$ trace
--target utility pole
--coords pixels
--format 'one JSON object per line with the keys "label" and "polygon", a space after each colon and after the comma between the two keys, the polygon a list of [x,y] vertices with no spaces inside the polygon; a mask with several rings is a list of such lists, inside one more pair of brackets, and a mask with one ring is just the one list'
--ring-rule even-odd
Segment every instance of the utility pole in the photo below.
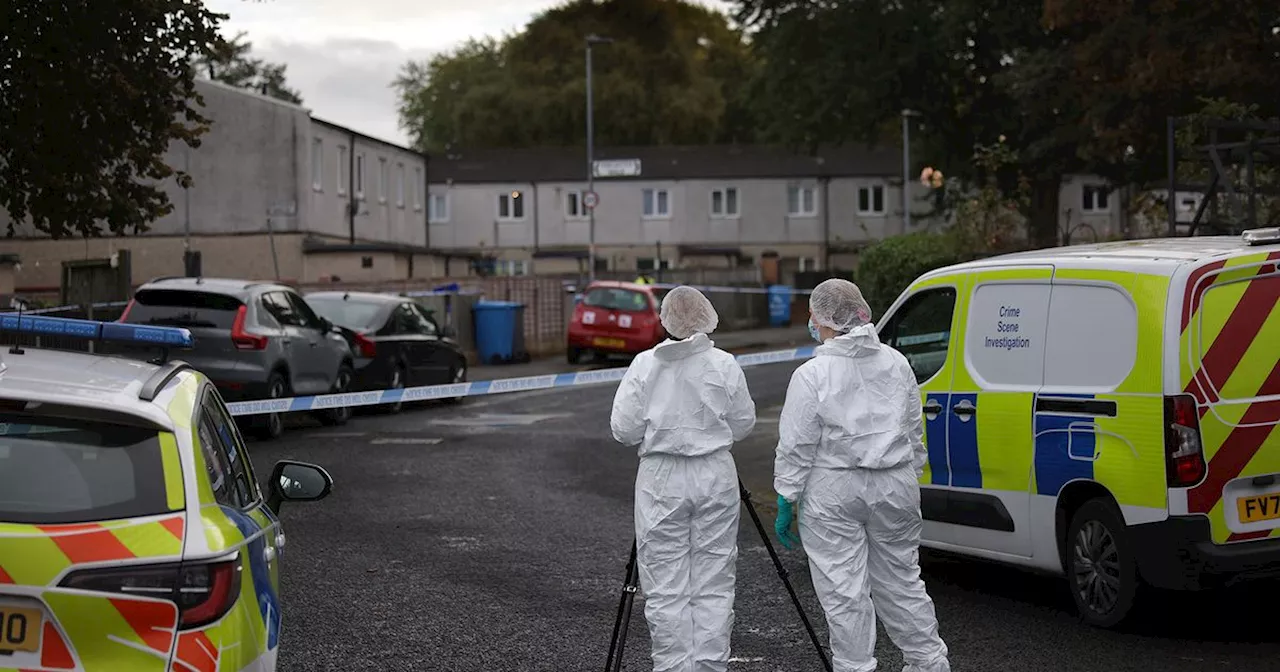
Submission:
{"label": "utility pole", "polygon": [[[585,38],[586,68],[586,132],[587,154],[587,193],[594,194],[594,147],[593,68],[592,49],[594,45],[611,43],[613,39],[591,34]],[[594,282],[596,273],[595,224],[594,204],[588,208],[589,244],[589,280]],[[583,199],[579,198],[579,205],[583,206]]]}

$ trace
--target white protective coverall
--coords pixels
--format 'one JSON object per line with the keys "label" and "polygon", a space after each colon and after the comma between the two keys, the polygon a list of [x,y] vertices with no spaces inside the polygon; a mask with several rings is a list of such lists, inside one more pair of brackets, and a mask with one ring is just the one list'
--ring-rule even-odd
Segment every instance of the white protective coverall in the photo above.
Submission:
{"label": "white protective coverall", "polygon": [[636,481],[634,514],[639,576],[650,631],[654,672],[724,672],[728,666],[734,612],[739,506],[738,472],[729,449],[748,435],[755,425],[755,409],[742,370],[733,356],[716,348],[706,334],[717,324],[714,311],[704,296],[688,297],[691,303],[706,302],[692,328],[681,323],[680,315],[667,314],[674,294],[690,288],[674,289],[663,302],[663,323],[672,337],[688,336],[681,341],[668,340],[636,357],[620,385],[612,407],[611,428],[615,439],[626,446],[639,446],[640,465]]}
{"label": "white protective coverall", "polygon": [[934,607],[919,573],[918,552],[922,523],[918,482],[927,458],[923,437],[922,399],[914,374],[904,355],[880,342],[866,304],[856,286],[844,280],[827,280],[810,295],[813,323],[839,332],[815,349],[815,356],[793,372],[780,420],[775,463],[775,491],[787,501],[799,504],[799,533],[810,563],[814,584],[829,624],[834,672],[872,672],[878,666],[874,655],[877,613],[906,661],[904,672],[949,672],[948,649],[939,635]]}

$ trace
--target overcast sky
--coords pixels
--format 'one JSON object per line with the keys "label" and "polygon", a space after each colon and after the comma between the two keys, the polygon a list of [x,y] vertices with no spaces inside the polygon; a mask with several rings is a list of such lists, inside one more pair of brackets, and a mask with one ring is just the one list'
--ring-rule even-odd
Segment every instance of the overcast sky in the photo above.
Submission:
{"label": "overcast sky", "polygon": [[[298,90],[313,115],[398,144],[408,142],[398,125],[395,95],[390,85],[402,64],[457,45],[472,37],[499,36],[517,31],[538,12],[563,3],[557,0],[266,0],[204,0],[210,9],[231,16],[223,25],[228,38],[241,31],[247,32],[257,57],[286,64],[289,86]],[[725,7],[719,0],[699,0],[702,4]]]}

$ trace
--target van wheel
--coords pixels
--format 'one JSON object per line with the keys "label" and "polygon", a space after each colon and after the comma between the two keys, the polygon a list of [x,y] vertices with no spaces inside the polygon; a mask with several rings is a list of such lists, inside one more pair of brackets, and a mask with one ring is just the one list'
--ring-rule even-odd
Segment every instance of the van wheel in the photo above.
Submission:
{"label": "van wheel", "polygon": [[1133,549],[1122,516],[1113,504],[1105,498],[1095,498],[1084,503],[1073,515],[1066,541],[1065,564],[1072,595],[1082,620],[1092,626],[1106,628],[1117,626],[1132,613],[1139,587],[1139,578]]}
{"label": "van wheel", "polygon": [[[274,440],[280,437],[284,432],[283,413],[270,413],[253,419],[252,428],[252,435],[262,440]],[[287,381],[281,372],[275,371],[270,374],[266,387],[268,400],[289,397]]]}

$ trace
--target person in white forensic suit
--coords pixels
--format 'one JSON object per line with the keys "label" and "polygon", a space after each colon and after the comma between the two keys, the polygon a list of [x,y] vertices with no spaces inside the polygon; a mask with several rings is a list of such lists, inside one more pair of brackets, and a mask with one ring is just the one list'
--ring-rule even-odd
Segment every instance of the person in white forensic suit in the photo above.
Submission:
{"label": "person in white forensic suit", "polygon": [[780,418],[775,463],[775,484],[780,512],[774,528],[788,549],[797,542],[790,528],[798,512],[799,538],[809,559],[814,585],[829,623],[834,672],[873,672],[878,666],[874,656],[877,614],[907,663],[903,672],[949,672],[948,649],[940,636],[934,607],[920,574],[918,556],[922,525],[919,482],[926,460],[921,395],[912,367],[901,353],[880,342],[869,308],[856,284],[833,278],[818,285],[810,296],[810,333],[820,344],[813,357],[794,371]]}
{"label": "person in white forensic suit", "polygon": [[638,571],[652,643],[654,672],[722,672],[727,671],[734,614],[739,504],[738,476],[730,449],[750,433],[756,422],[755,408],[742,370],[732,354],[716,348],[709,336],[719,322],[711,302],[698,290],[683,286],[672,289],[663,299],[659,317],[670,338],[636,357],[623,378],[612,405],[611,426],[614,439],[627,446],[638,446],[640,461],[635,486],[634,515]]}

